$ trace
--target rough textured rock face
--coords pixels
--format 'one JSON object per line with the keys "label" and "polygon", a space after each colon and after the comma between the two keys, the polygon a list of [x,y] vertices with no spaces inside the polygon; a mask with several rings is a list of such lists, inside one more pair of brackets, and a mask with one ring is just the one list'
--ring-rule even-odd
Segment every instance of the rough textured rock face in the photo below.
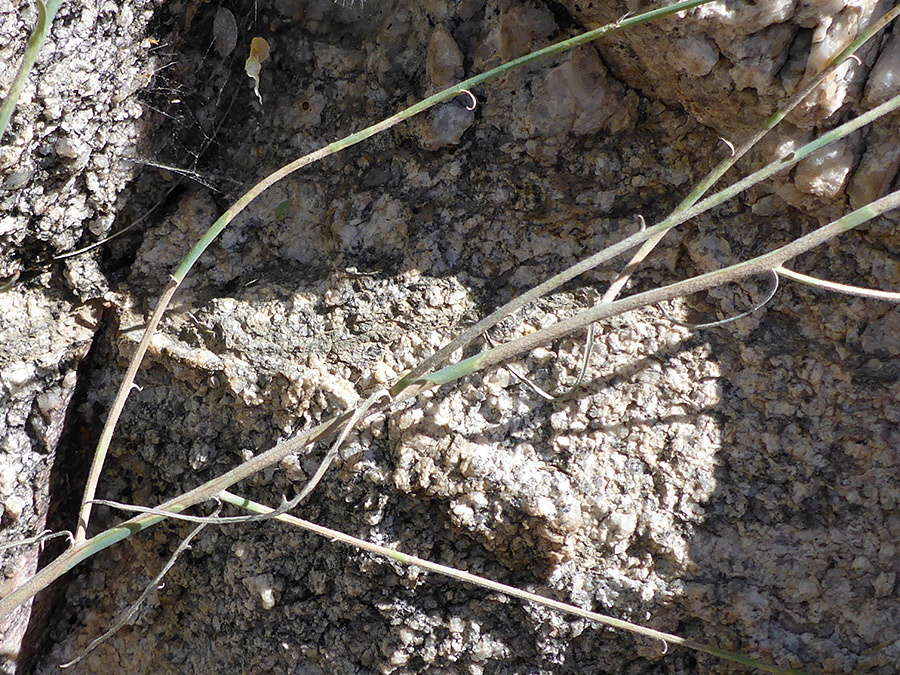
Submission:
{"label": "rough textured rock face", "polygon": [[[143,108],[136,95],[153,77],[153,61],[147,58],[150,45],[142,33],[152,13],[153,2],[140,2],[119,6],[114,3],[88,3],[61,9],[17,105],[16,114],[0,148],[0,275],[5,277],[32,266],[37,261],[74,250],[88,229],[95,238],[107,233],[115,218],[118,196],[135,172],[136,145]],[[22,48],[37,16],[33,5],[7,6],[1,12],[0,82],[11,83],[20,62]],[[97,297],[97,293],[83,289],[88,297]]]}
{"label": "rough textured rock face", "polygon": [[[118,198],[136,170],[135,159],[144,108],[136,95],[152,78],[153,67],[144,33],[154,3],[131,2],[121,6],[91,2],[63,6],[22,93],[11,125],[0,141],[0,277],[5,282],[17,274],[23,283],[0,295],[0,498],[4,539],[31,537],[46,528],[51,503],[59,504],[61,497],[49,495],[52,473],[59,493],[70,489],[64,476],[72,467],[62,465],[56,452],[77,382],[78,366],[90,347],[102,310],[97,300],[110,288],[94,257],[87,256],[51,263],[52,257],[73,251],[80,242],[90,243],[109,231],[120,208]],[[4,3],[0,8],[0,96],[5,96],[21,60],[21,53],[38,13],[31,3]],[[36,545],[2,552],[2,594],[35,572],[38,556]],[[4,669],[15,662],[30,613],[26,607],[2,624]]]}
{"label": "rough textured rock face", "polygon": [[[891,390],[900,376],[896,308],[787,285],[765,309],[726,327],[691,334],[654,308],[600,326],[587,378],[573,398],[548,404],[503,369],[484,373],[363,422],[299,515],[358,536],[599,611],[777,662],[821,672],[888,672],[900,656],[896,583],[898,420]],[[717,137],[744,134],[880,10],[874,3],[723,3],[536,63],[475,90],[476,109],[465,95],[278,184],[253,203],[203,255],[155,337],[115,437],[98,496],[150,505],[197,485],[301,429],[350,408],[439,347],[462,325],[588,254],[665,215],[727,150]],[[149,6],[84,5],[68,10],[32,86],[0,151],[3,164],[4,271],[21,270],[136,221],[135,229],[74,261],[41,268],[3,295],[1,383],[5,418],[0,489],[8,538],[43,527],[53,452],[70,459],[92,448],[125,366],[166,278],[210,223],[253,182],[296,157],[384,117],[448,84],[635,8],[568,6],[486,0],[380,2],[345,9],[323,0],[220,4],[183,1],[160,6],[146,36]],[[510,601],[272,523],[208,528],[139,613],[76,672],[517,673],[728,672],[736,667]],[[897,138],[886,123],[671,234],[629,288],[640,290],[726,265],[782,243],[896,182]],[[48,639],[35,653],[42,673],[75,656],[136,598],[190,528],[170,523],[128,539],[74,570],[51,617],[34,617],[31,630]],[[895,91],[896,38],[887,34],[828,85],[760,154],[776,154]],[[805,256],[797,268],[851,284],[900,288],[896,215]],[[608,266],[528,308],[491,331],[497,341],[531,332],[589,305],[617,272]],[[511,365],[556,394],[573,384],[584,349],[581,335],[533,351]],[[325,448],[317,447],[235,487],[235,491],[273,505],[312,475]],[[673,308],[693,320],[732,315],[753,304],[769,281],[719,289]],[[253,36],[266,37],[272,50],[260,73],[260,103],[242,67]],[[62,38],[92,17],[95,40],[66,62]],[[136,156],[187,172],[147,167],[133,182],[119,159]],[[53,189],[60,213],[36,212],[32,195]],[[112,526],[122,515],[98,507],[93,528]],[[23,29],[17,24],[6,49],[21,48]],[[12,585],[24,563],[3,562]],[[102,87],[78,99],[84,81]]]}
{"label": "rough textured rock face", "polygon": [[[99,318],[99,312],[91,306],[73,307],[69,296],[51,290],[23,289],[19,292],[0,293],[0,393],[2,397],[0,475],[0,497],[2,501],[4,534],[9,540],[33,536],[47,528],[50,476],[56,461],[55,455],[77,382],[77,367],[90,346]],[[2,590],[4,595],[36,571],[38,560],[37,546],[4,551]],[[5,621],[3,633],[4,654],[15,654],[28,621],[27,607]],[[58,473],[66,469],[57,465],[55,469]]]}
{"label": "rough textured rock face", "polygon": [[[604,39],[601,49],[614,74],[651,96],[682,105],[695,118],[736,144],[752,134],[766,118],[777,111],[799,88],[895,4],[892,0],[839,2],[776,0],[749,2],[738,0],[708,5],[637,31],[621,32]],[[831,219],[848,203],[855,209],[884,193],[900,167],[900,150],[884,138],[895,131],[899,118],[895,115],[804,160],[791,175],[776,179],[771,191],[792,205]],[[771,161],[823,132],[881,103],[900,91],[898,72],[900,40],[889,31],[860,49],[857,60],[847,61],[803,102],[755,156],[756,161]],[[561,0],[578,20],[591,27],[614,21],[639,7],[626,2],[592,2],[588,0]]]}

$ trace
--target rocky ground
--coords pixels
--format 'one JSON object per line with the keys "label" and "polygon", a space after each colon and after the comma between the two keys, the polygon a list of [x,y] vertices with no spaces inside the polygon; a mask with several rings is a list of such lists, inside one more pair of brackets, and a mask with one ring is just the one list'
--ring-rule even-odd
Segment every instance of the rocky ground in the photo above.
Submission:
{"label": "rocky ground", "polygon": [[[474,376],[362,424],[299,515],[354,535],[608,614],[814,673],[895,673],[900,655],[900,606],[896,598],[900,441],[895,390],[900,374],[900,311],[883,302],[841,297],[787,283],[764,309],[727,326],[692,333],[654,307],[601,325],[584,386],[565,403],[547,403],[502,369]],[[719,137],[738,142],[890,2],[772,2],[718,4],[536,63],[475,89],[475,111],[464,96],[285,180],[258,199],[206,253],[178,295],[144,364],[116,435],[98,496],[151,505],[199,484],[296,431],[345,410],[431,353],[463,326],[571,263],[665,215],[728,150]],[[290,160],[382,118],[458,80],[638,8],[624,3],[370,0],[364,7],[339,7],[325,0],[207,2],[64,3],[0,150],[0,275],[19,280],[0,296],[0,499],[6,540],[72,526],[87,464],[116,388],[166,279],[207,226],[254,182]],[[208,528],[136,616],[74,672],[431,673],[723,673],[739,667],[529,606],[371,556],[276,523]],[[856,136],[670,234],[628,290],[643,290],[761,253],[871,199],[895,184],[900,153],[894,118]],[[131,538],[95,557],[4,625],[5,672],[53,672],[107,628],[165,562],[190,527],[170,523]],[[888,30],[835,76],[742,166],[752,168],[897,93],[899,39]],[[892,214],[802,258],[795,268],[840,282],[900,289],[898,215]],[[618,270],[612,265],[588,274],[500,325],[493,337],[504,340],[549,324],[594,301]],[[575,335],[530,353],[512,365],[551,391],[563,392],[579,369],[584,336]],[[699,322],[732,315],[755,303],[770,282],[764,279],[690,299],[667,310]],[[238,492],[274,505],[316,471],[321,447],[237,486]],[[0,12],[0,87],[11,80],[36,12],[25,2]],[[39,550],[4,551],[4,590],[34,572]],[[243,67],[254,35],[270,42],[256,95]],[[130,226],[121,236],[76,257],[53,260]],[[93,530],[117,523],[122,515],[100,507]]]}

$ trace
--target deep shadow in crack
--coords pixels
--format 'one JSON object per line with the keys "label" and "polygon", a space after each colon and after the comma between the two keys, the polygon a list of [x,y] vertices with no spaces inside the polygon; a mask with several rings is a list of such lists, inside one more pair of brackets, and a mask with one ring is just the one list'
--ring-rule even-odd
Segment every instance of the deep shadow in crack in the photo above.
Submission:
{"label": "deep shadow in crack", "polygon": [[[77,383],[66,413],[64,428],[57,446],[48,481],[48,498],[46,528],[52,532],[74,531],[74,525],[77,521],[81,498],[92,458],[92,450],[96,445],[102,425],[103,403],[93,398],[95,384],[94,376],[104,359],[103,354],[116,330],[116,321],[111,311],[105,311],[95,330],[95,336],[88,352],[77,367]],[[53,628],[63,613],[66,591],[72,575],[66,574],[34,597],[29,621],[16,662],[16,673],[29,673],[39,657],[46,652]],[[67,549],[69,541],[63,537],[44,543],[38,559],[38,570],[50,563]]]}

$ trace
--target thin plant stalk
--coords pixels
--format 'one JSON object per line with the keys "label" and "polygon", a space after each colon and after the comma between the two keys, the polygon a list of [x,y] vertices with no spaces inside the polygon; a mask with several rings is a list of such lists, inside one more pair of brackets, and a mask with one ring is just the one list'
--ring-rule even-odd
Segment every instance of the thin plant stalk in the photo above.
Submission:
{"label": "thin plant stalk", "polygon": [[789,168],[819,149],[847,135],[880,117],[900,108],[900,93],[889,100],[778,159],[752,174],[686,209],[675,212],[659,223],[638,232],[582,260],[515,298],[462,332],[455,338],[409,372],[390,389],[394,396],[442,363],[454,352],[463,348],[502,319],[572,279],[620,255],[659,234],[667,231],[717,206],[763,180]]}
{"label": "thin plant stalk", "polygon": [[[284,457],[299,451],[309,443],[334,433],[353,414],[349,412],[278,445],[245,463],[161,506],[165,510],[179,511],[212,497],[220,491],[251,474],[279,461]],[[4,615],[23,602],[87,557],[159,521],[163,516],[136,517],[89,540],[81,540],[22,586],[18,588],[0,602],[0,616]],[[623,252],[645,240],[655,229],[667,225],[664,220],[659,225],[632,236],[579,263],[529,292],[534,297],[539,297],[541,289],[547,291],[582,272]],[[402,400],[437,383],[435,378],[452,381],[447,368],[424,379],[420,375],[430,372],[424,366],[445,351],[447,346],[420,365],[398,383],[391,392],[394,400]],[[824,139],[819,139],[772,164],[785,169],[822,145]],[[599,320],[598,309],[603,311],[603,316],[611,316],[622,303],[634,300],[628,298],[594,310],[584,325]],[[867,113],[867,122],[897,107],[900,103],[900,95]],[[483,366],[469,361],[449,368],[456,369],[458,378]],[[833,140],[858,127],[852,124],[840,127],[827,134],[828,140]],[[694,215],[711,206],[716,194],[688,210],[687,215]],[[497,321],[512,310],[496,312],[489,317]],[[770,166],[753,175],[774,173],[775,169]],[[481,332],[470,329],[461,336],[471,335],[469,341]],[[374,406],[372,412],[378,412],[380,406]],[[510,349],[509,344],[496,349]],[[678,219],[687,219],[683,212]],[[557,324],[550,329],[558,329],[561,324]],[[734,192],[731,188],[722,192]],[[414,380],[410,377],[418,372]]]}
{"label": "thin plant stalk", "polygon": [[[407,566],[415,566],[425,570],[513,597],[639,635],[661,641],[667,645],[674,645],[705,653],[749,667],[780,675],[802,675],[803,671],[792,669],[785,669],[730,651],[646,627],[549,598],[457,569],[372,543],[287,514],[278,514],[276,519],[334,541],[340,542],[390,559]],[[266,514],[274,513],[274,509],[223,490],[220,497],[223,501],[255,513]]]}
{"label": "thin plant stalk", "polygon": [[852,296],[865,297],[892,302],[900,302],[900,292],[891,292],[875,289],[865,288],[834,282],[804,274],[779,266],[775,271],[780,275],[802,284]]}
{"label": "thin plant stalk", "polygon": [[[43,571],[56,570],[24,595],[14,593],[0,601],[0,617],[85,558],[164,518],[160,513],[136,517],[87,541],[86,532],[90,509],[106,450],[139,366],[151,338],[169,302],[197,259],[222,230],[265,189],[297,170],[370,137],[506,71],[541,57],[578,46],[613,31],[703,4],[712,0],[692,0],[614,23],[523,57],[436,94],[385,120],[289,164],[258,183],[217,220],[171,277],[131,364],[102,434],[78,523],[75,545]],[[425,376],[411,373],[396,392],[394,400],[405,399],[424,388],[441,385],[500,362],[605,317],[716,286],[770,270],[787,274],[781,265],[789,259],[900,204],[900,192],[895,192],[779,249],[744,263],[616,302],[611,302],[621,285],[596,307],[548,328]],[[335,433],[352,414],[347,413],[271,450],[229,472],[159,507],[163,511],[176,512],[216,495],[251,510],[268,513],[272,511],[224,491],[221,485],[230,485],[315,441]],[[782,670],[733,653],[590,612],[460,572],[386,549],[375,551],[407,564],[415,564],[518,597],[671,643],[678,644],[774,672],[795,673],[800,671]],[[18,97],[61,0],[49,0],[46,6],[38,0],[39,17],[12,89],[0,109],[0,138],[8,123]],[[641,250],[648,252],[669,229],[717,204],[710,201],[704,209],[689,208],[737,159],[726,160],[681,203],[673,216],[653,228],[653,233],[631,244],[645,242]],[[319,534],[370,550],[381,548],[321,527]],[[772,164],[782,171],[817,149],[820,145],[803,154],[798,151]],[[278,517],[298,525],[299,520],[283,514]],[[318,526],[306,522],[303,526],[314,531]],[[389,404],[372,407],[374,411],[385,409]],[[846,129],[844,135],[867,121]]]}
{"label": "thin plant stalk", "polygon": [[[847,60],[854,57],[856,51],[900,14],[900,5],[892,9],[865,30],[843,50],[829,59],[824,68],[791,97],[787,104],[767,119],[760,130],[736,148],[726,141],[732,153],[720,162],[709,173],[684,199],[674,210],[676,214],[691,207],[731,168],[770,131],[774,128],[827,78],[832,74]],[[662,230],[644,243],[619,276],[610,286],[601,298],[600,303],[612,301],[619,293],[637,267],[665,236],[669,230]]]}
{"label": "thin plant stalk", "polygon": [[779,248],[750,260],[666,286],[630,296],[607,304],[600,303],[574,316],[505,344],[493,348],[420,378],[424,382],[434,385],[442,385],[509,359],[580,329],[591,323],[643,307],[685,296],[778,269],[787,261],[887,211],[900,207],[900,189],[885,196]]}
{"label": "thin plant stalk", "polygon": [[[409,398],[425,389],[445,384],[502,361],[602,319],[776,269],[787,261],[889,210],[900,207],[900,191],[896,191],[804,236],[793,242],[756,258],[668,286],[632,296],[604,305],[597,305],[582,313],[519,339],[442,369],[419,379],[388,402],[373,404],[371,414],[386,410],[390,405]],[[157,507],[156,511],[177,513],[216,496],[236,483],[265,468],[276,464],[286,456],[297,453],[310,444],[325,439],[338,432],[354,413],[348,411],[332,419],[279,444],[221,475]],[[164,519],[162,512],[136,516],[85,541],[78,542],[30,579],[0,601],[0,619],[80,562],[94,554]]]}
{"label": "thin plant stalk", "polygon": [[85,540],[92,507],[92,503],[111,439],[141,363],[154,333],[172,297],[196,261],[231,221],[264,191],[285,177],[315,162],[361,142],[444,101],[448,100],[506,72],[544,57],[562,52],[590,42],[619,29],[627,29],[663,17],[708,3],[714,0],[688,0],[621,20],[549,46],[513,60],[437,93],[390,117],[294,161],[271,174],[255,185],[217,219],[193,248],[170,279],[145,330],[112,406],[97,445],[84,492],[75,535],[78,542]]}
{"label": "thin plant stalk", "polygon": [[132,618],[146,598],[158,588],[161,581],[183,553],[190,548],[190,543],[207,527],[208,523],[201,523],[190,532],[181,542],[155,577],[147,584],[138,598],[123,612],[119,616],[112,626],[100,636],[95,639],[74,659],[66,663],[60,664],[60,668],[67,669],[77,664],[98,646],[105,642]]}
{"label": "thin plant stalk", "polygon": [[[285,513],[280,508],[274,509],[227,491],[219,492],[217,499],[255,514],[257,518],[272,518],[311,532],[335,542],[343,543],[387,558],[404,565],[415,566],[428,571],[562,612],[571,614],[612,627],[663,642],[666,648],[671,644],[706,653],[747,666],[782,675],[800,675],[802,671],[782,668],[732,652],[578,607],[460,570],[366,541]],[[202,517],[179,514],[105,500],[98,500],[99,503],[123,510],[149,513],[206,526],[229,524],[246,518],[210,516]],[[76,661],[60,666],[64,668],[77,662],[90,650],[112,635],[147,595],[146,591],[102,638],[95,639]],[[163,573],[172,565],[168,564],[149,586],[148,590],[161,580]],[[169,561],[172,562],[184,548],[184,541]]]}
{"label": "thin plant stalk", "polygon": [[[829,59],[824,68],[791,97],[786,105],[768,118],[761,129],[736,148],[729,141],[722,139],[733,152],[715,166],[682,201],[673,211],[674,215],[691,207],[748,152],[769,132],[847,60],[854,57],[856,51],[900,14],[899,4],[866,29],[843,50]],[[671,228],[661,230],[645,241],[604,293],[598,303],[604,304],[611,302],[616,298],[638,267],[663,239]],[[558,398],[545,393],[536,384],[514,372],[512,373],[540,395],[552,400],[565,400],[573,394],[586,374],[589,364],[594,342],[594,324],[589,324],[587,331],[582,366],[574,384]]]}
{"label": "thin plant stalk", "polygon": [[[250,474],[279,461],[284,457],[300,450],[309,442],[328,436],[349,419],[352,413],[346,413],[303,434],[278,445],[217,478],[163,505],[162,509],[178,511],[209,498]],[[109,530],[88,541],[83,539],[38,574],[0,602],[0,616],[28,598],[79,562],[99,550],[157,522],[162,516],[143,516],[128,521],[120,527]],[[513,301],[466,331],[458,338],[419,365],[391,389],[393,400],[402,400],[436,383],[433,376],[425,378],[420,376],[430,372],[429,365],[469,342],[486,329],[516,309]],[[529,301],[587,270],[620,254],[645,240],[657,230],[669,225],[664,221],[658,225],[636,234],[588,258],[524,294]],[[789,167],[826,143],[841,137],[862,125],[863,121],[853,120],[757,172],[739,183],[749,185],[777,171]],[[738,191],[733,186],[704,200],[677,217],[678,223],[717,204]],[[900,106],[900,94],[864,115],[868,122]],[[470,363],[450,366],[458,371],[458,377],[486,366]],[[605,306],[610,316],[614,307],[625,301],[620,301]],[[449,382],[448,375],[445,368],[439,376]],[[496,349],[509,349],[508,344]],[[602,317],[596,316],[588,324]]]}
{"label": "thin plant stalk", "polygon": [[38,12],[38,19],[26,45],[22,61],[5,99],[0,107],[0,140],[1,142],[22,90],[33,66],[62,0],[49,0],[45,3],[41,0],[36,0]]}

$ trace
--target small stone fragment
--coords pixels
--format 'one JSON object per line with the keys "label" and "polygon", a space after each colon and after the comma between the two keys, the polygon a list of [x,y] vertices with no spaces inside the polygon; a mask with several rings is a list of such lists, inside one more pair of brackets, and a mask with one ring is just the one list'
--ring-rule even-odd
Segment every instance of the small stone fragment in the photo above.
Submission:
{"label": "small stone fragment", "polygon": [[525,55],[531,50],[535,42],[546,38],[558,29],[549,11],[527,6],[515,6],[501,15],[499,29],[499,50],[501,59],[505,61]]}
{"label": "small stone fragment", "polygon": [[900,309],[895,308],[880,318],[870,322],[860,337],[860,345],[865,353],[879,357],[892,358],[900,355],[900,313]]}
{"label": "small stone fragment", "polygon": [[24,510],[25,506],[25,502],[20,496],[13,495],[6,499],[4,503],[4,514],[13,522],[18,521]]}
{"label": "small stone fragment", "polygon": [[441,148],[458,144],[461,140],[464,134],[474,122],[475,116],[473,111],[456,103],[451,103],[438,108],[429,116],[430,124],[422,138],[420,143],[425,150],[436,150]]}
{"label": "small stone fragment", "polygon": [[827,199],[836,196],[842,189],[855,161],[851,145],[847,139],[843,139],[820,149],[799,163],[794,173],[794,184],[800,192],[811,194]]}
{"label": "small stone fragment", "polygon": [[675,69],[693,76],[701,77],[711,72],[719,58],[719,51],[715,44],[709,37],[698,35],[688,37],[675,41],[669,51],[670,61]]}
{"label": "small stone fragment", "polygon": [[896,142],[896,128],[888,120],[887,124],[873,126],[866,137],[867,148],[859,164],[850,181],[847,191],[852,208],[858,208],[886,194],[892,182],[900,170],[900,146]]}
{"label": "small stone fragment", "polygon": [[213,30],[215,46],[217,53],[223,58],[230,55],[237,45],[238,31],[237,23],[234,15],[229,9],[220,6],[217,10],[213,25]]}
{"label": "small stone fragment", "polygon": [[537,134],[548,137],[569,133],[579,136],[592,134],[605,129],[615,132],[628,127],[632,122],[637,102],[633,94],[609,78],[596,50],[591,47],[584,47],[573,52],[565,62],[548,73],[529,106],[529,115],[532,119]]}
{"label": "small stone fragment", "polygon": [[430,81],[438,89],[446,88],[462,77],[463,71],[463,55],[453,37],[444,28],[438,28],[432,35],[428,47],[426,61],[426,71]]}
{"label": "small stone fragment", "polygon": [[895,32],[884,46],[878,59],[868,75],[863,102],[866,108],[877,106],[900,92],[900,38]]}

